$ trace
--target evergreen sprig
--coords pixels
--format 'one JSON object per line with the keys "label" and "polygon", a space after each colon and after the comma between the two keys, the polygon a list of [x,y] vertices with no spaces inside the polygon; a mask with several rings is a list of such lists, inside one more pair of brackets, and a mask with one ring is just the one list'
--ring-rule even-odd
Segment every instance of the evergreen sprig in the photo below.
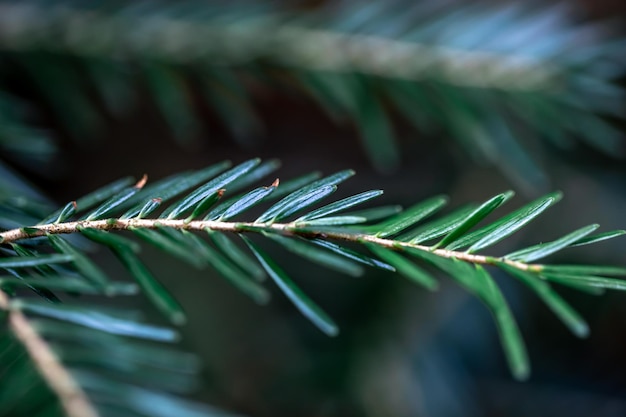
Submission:
{"label": "evergreen sprig", "polygon": [[[541,264],[534,262],[569,247],[590,244],[625,234],[623,230],[594,234],[599,225],[588,225],[557,239],[497,256],[483,254],[484,250],[518,232],[561,198],[560,192],[550,194],[494,220],[486,218],[513,196],[512,192],[501,193],[483,203],[459,209],[437,220],[430,219],[448,203],[444,195],[428,199],[400,212],[386,207],[356,211],[352,208],[382,195],[380,190],[367,191],[331,203],[326,202],[337,186],[355,173],[348,169],[323,178],[314,174],[247,190],[278,168],[278,162],[253,159],[232,167],[228,161],[149,183],[145,176],[137,182],[127,179],[112,183],[68,204],[39,221],[0,232],[0,307],[5,325],[0,338],[0,353],[8,359],[2,381],[8,388],[0,396],[0,414],[33,415],[35,410],[77,417],[105,415],[107,410],[125,410],[131,415],[162,415],[195,416],[208,410],[172,396],[192,389],[198,365],[195,357],[147,342],[174,342],[178,336],[174,329],[146,324],[128,312],[62,301],[61,293],[76,295],[129,296],[141,291],[174,326],[185,322],[184,310],[137,256],[142,246],[132,236],[198,268],[212,268],[243,293],[262,305],[270,299],[263,280],[268,276],[301,313],[328,336],[338,335],[339,327],[266,250],[262,241],[273,241],[293,254],[316,264],[353,275],[361,275],[367,266],[396,273],[430,290],[437,290],[438,282],[431,268],[444,272],[487,306],[493,315],[511,371],[516,379],[528,378],[530,370],[525,346],[514,318],[489,269],[495,268],[505,272],[533,290],[576,336],[585,337],[589,330],[583,318],[553,289],[553,283],[596,294],[608,289],[626,290],[626,268],[610,266]],[[84,241],[111,249],[133,278],[134,283],[111,280],[89,257]],[[246,211],[263,208],[257,215],[245,220]],[[23,289],[33,290],[42,300],[23,294]]]}
{"label": "evergreen sprig", "polygon": [[[454,137],[472,157],[489,161],[522,186],[546,184],[537,159],[529,151],[538,149],[537,138],[544,138],[560,149],[571,148],[574,136],[613,157],[625,154],[621,134],[603,116],[622,118],[624,92],[617,81],[624,73],[623,42],[608,23],[582,24],[570,7],[539,8],[520,3],[502,5],[449,2],[368,2],[344,2],[306,11],[276,3],[250,1],[236,4],[118,3],[104,7],[75,3],[55,5],[32,2],[4,2],[0,4],[0,48],[6,73],[26,77],[55,112],[57,120],[76,138],[92,137],[103,123],[98,108],[103,104],[113,116],[126,113],[139,84],[147,90],[177,139],[187,146],[198,135],[202,124],[195,115],[194,102],[201,95],[243,145],[249,146],[262,128],[262,121],[254,109],[251,93],[258,84],[295,90],[312,97],[334,120],[351,122],[358,127],[368,154],[375,166],[387,170],[400,162],[388,110],[400,113],[420,131]],[[36,139],[42,157],[52,152],[50,141],[24,121],[15,98],[3,93],[0,98],[0,128],[0,146],[20,155],[32,156]],[[89,85],[99,94],[100,104],[88,96]]]}

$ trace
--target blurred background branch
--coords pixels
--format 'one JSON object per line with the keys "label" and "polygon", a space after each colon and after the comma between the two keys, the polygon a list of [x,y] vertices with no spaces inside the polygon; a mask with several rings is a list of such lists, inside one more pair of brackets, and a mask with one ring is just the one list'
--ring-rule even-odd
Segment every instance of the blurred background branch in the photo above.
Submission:
{"label": "blurred background branch", "polygon": [[[624,41],[613,22],[587,23],[577,22],[573,6],[561,4],[548,7],[518,3],[503,4],[444,2],[369,2],[347,1],[307,8],[281,2],[249,1],[245,2],[168,3],[136,2],[104,6],[80,2],[45,3],[6,2],[0,3],[0,36],[5,84],[20,82],[42,100],[65,132],[80,142],[104,133],[104,109],[110,116],[121,117],[129,112],[139,83],[171,129],[172,136],[185,147],[196,147],[206,125],[198,113],[199,100],[211,109],[238,142],[250,149],[263,134],[263,122],[253,102],[259,90],[287,90],[313,98],[335,121],[352,123],[360,133],[362,146],[377,170],[390,171],[411,158],[401,158],[392,117],[400,115],[422,135],[454,138],[472,160],[491,164],[529,193],[547,190],[545,151],[571,150],[573,137],[614,158],[624,156],[623,135],[610,121],[623,118],[623,88],[616,82],[624,73]],[[14,98],[6,94],[0,99],[8,123],[1,143],[16,155],[31,154],[35,144],[41,156],[51,154],[53,143],[21,120]]]}

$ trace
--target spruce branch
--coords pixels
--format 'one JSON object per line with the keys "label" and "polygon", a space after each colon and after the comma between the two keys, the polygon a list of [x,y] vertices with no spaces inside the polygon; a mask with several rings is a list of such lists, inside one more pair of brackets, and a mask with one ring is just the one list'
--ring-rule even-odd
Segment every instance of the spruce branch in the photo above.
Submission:
{"label": "spruce branch", "polygon": [[297,20],[270,14],[245,16],[233,21],[213,19],[200,23],[191,19],[158,14],[148,17],[136,15],[118,15],[95,10],[70,9],[66,5],[43,7],[33,4],[1,4],[0,9],[0,48],[11,51],[43,50],[80,56],[105,56],[111,59],[144,57],[184,65],[202,63],[211,60],[225,66],[237,66],[263,59],[279,64],[308,70],[344,73],[358,73],[385,78],[415,81],[428,79],[441,81],[465,87],[528,91],[540,91],[553,88],[560,71],[558,65],[532,56],[456,48],[370,34],[348,33],[312,26],[308,27]]}
{"label": "spruce branch", "polygon": [[[560,200],[561,193],[548,194],[492,221],[485,220],[514,195],[511,191],[499,194],[481,204],[459,209],[437,220],[428,220],[447,204],[447,197],[436,196],[399,212],[385,208],[345,212],[381,195],[381,190],[366,191],[328,204],[320,204],[336,191],[338,185],[355,174],[352,170],[341,171],[326,177],[311,175],[246,190],[252,184],[272,173],[278,166],[273,160],[266,164],[254,158],[233,167],[226,161],[198,171],[181,174],[150,184],[145,176],[135,184],[130,179],[115,182],[64,206],[38,223],[0,232],[0,244],[16,255],[0,259],[0,268],[54,264],[45,254],[59,252],[53,262],[69,263],[83,276],[88,287],[64,286],[69,291],[100,292],[104,295],[133,294],[107,278],[82,250],[69,243],[64,235],[80,235],[113,251],[147,297],[175,325],[185,321],[184,310],[136,256],[140,245],[117,232],[124,231],[197,268],[213,268],[239,290],[260,304],[267,303],[269,294],[261,282],[267,275],[306,317],[328,336],[338,335],[339,327],[316,303],[303,292],[285,270],[254,239],[267,239],[276,242],[293,254],[323,266],[358,276],[366,266],[397,273],[430,290],[436,289],[437,281],[427,267],[442,271],[483,302],[493,314],[512,373],[518,379],[528,378],[530,369],[524,343],[506,301],[486,266],[502,271],[519,280],[537,294],[576,336],[583,337],[588,333],[587,324],[551,287],[552,283],[596,294],[607,289],[626,290],[626,281],[618,278],[626,276],[626,268],[588,265],[547,265],[534,262],[570,247],[591,244],[626,234],[622,229],[593,235],[598,224],[588,225],[556,239],[498,256],[484,255],[484,250],[518,232]],[[269,205],[255,220],[235,221],[248,211],[264,204]],[[240,237],[250,252],[243,251],[230,237]],[[23,244],[37,241],[36,252],[27,252]],[[368,250],[372,255],[364,253],[359,247]]]}
{"label": "spruce branch", "polygon": [[[379,170],[394,169],[401,161],[390,112],[399,113],[420,132],[454,138],[472,159],[487,160],[524,189],[548,188],[548,179],[532,149],[541,150],[536,141],[545,140],[560,149],[571,148],[571,141],[578,138],[611,157],[624,157],[623,136],[608,119],[621,117],[624,92],[617,79],[625,72],[620,36],[608,23],[584,24],[568,6],[542,9],[524,4],[494,5],[432,4],[424,1],[406,8],[384,2],[325,7],[305,14],[291,7],[252,1],[243,5],[181,5],[121,3],[113,7],[8,2],[0,4],[0,54],[8,54],[7,72],[26,77],[49,103],[61,125],[77,140],[93,136],[102,124],[98,104],[74,81],[84,73],[85,84],[93,84],[108,112],[120,117],[129,111],[137,82],[143,85],[181,146],[190,146],[199,135],[202,123],[195,115],[195,95],[200,95],[211,106],[223,124],[243,146],[250,146],[263,130],[263,122],[254,107],[254,85],[282,86],[314,99],[335,121],[352,123],[359,131],[365,151]],[[15,100],[0,95],[0,120],[21,128],[0,131],[0,145],[10,149],[37,137],[13,110]],[[41,139],[41,158],[51,153],[49,139]]]}
{"label": "spruce branch", "polygon": [[80,386],[52,350],[46,341],[42,339],[21,310],[12,308],[9,297],[4,291],[0,290],[0,310],[5,311],[8,315],[9,328],[26,350],[44,381],[56,395],[67,417],[95,417],[99,415],[95,410]]}

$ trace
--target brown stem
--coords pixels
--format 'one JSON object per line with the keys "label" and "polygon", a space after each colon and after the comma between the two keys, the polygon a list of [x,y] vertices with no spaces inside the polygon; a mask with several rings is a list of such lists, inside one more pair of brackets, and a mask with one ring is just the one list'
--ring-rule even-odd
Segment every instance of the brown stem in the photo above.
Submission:
{"label": "brown stem", "polygon": [[[22,239],[43,236],[47,234],[69,234],[78,232],[80,228],[93,228],[106,231],[115,230],[126,230],[134,228],[143,228],[154,229],[160,227],[170,227],[176,229],[202,231],[209,229],[214,231],[233,232],[265,231],[301,235],[306,235],[311,233],[299,230],[296,223],[266,223],[207,221],[191,221],[172,219],[135,219],[112,219],[89,221],[79,221],[55,224],[49,224],[10,230],[0,233],[0,243],[10,243]],[[494,264],[498,262],[504,263],[521,270],[540,270],[540,266],[498,258],[442,249],[433,249],[427,246],[376,237],[372,235],[360,233],[342,233],[330,231],[326,231],[322,234],[329,239],[354,242],[367,242],[391,249],[397,249],[401,247],[412,248],[429,252],[445,258],[454,258],[474,264]]]}

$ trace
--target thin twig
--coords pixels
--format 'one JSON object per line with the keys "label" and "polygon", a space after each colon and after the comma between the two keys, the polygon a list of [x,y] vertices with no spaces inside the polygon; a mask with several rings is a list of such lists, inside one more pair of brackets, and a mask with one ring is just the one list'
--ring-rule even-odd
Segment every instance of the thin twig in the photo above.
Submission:
{"label": "thin twig", "polygon": [[[311,236],[311,231],[299,229],[296,223],[262,223],[240,222],[204,221],[190,221],[175,219],[135,219],[110,219],[90,221],[79,221],[20,228],[0,233],[0,243],[10,243],[23,239],[41,236],[48,234],[70,234],[78,232],[80,228],[92,228],[106,231],[117,230],[129,230],[135,228],[155,229],[161,227],[169,227],[180,230],[191,230],[200,231],[209,230],[235,233],[262,231]],[[513,261],[506,259],[442,249],[433,249],[427,246],[376,237],[372,235],[360,233],[342,233],[328,230],[318,234],[330,239],[359,243],[367,242],[391,249],[397,249],[401,247],[427,251],[444,258],[453,258],[475,264],[481,264],[492,265],[498,262],[507,264],[521,270],[540,270],[541,266]]]}
{"label": "thin twig", "polygon": [[11,308],[9,296],[0,289],[0,310],[8,311],[8,318],[9,326],[12,332],[25,348],[39,372],[51,390],[55,393],[61,404],[67,417],[98,417],[98,413],[92,405],[83,391],[72,376],[60,362],[49,346],[40,336],[25,316],[20,310]]}

